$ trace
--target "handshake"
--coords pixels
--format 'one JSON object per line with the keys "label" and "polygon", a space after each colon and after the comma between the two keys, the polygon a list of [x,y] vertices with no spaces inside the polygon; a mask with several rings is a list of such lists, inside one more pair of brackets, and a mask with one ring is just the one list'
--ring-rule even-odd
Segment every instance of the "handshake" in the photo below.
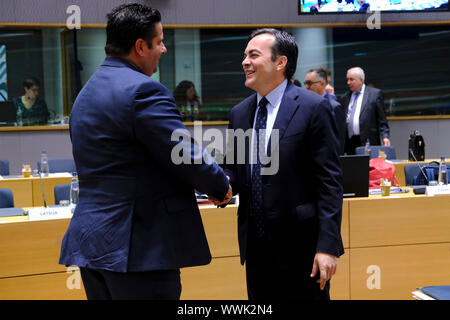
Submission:
{"label": "handshake", "polygon": [[[231,184],[230,183],[228,190],[228,191],[223,201],[220,201],[214,198],[210,197],[208,197],[208,200],[213,202],[215,206],[224,206],[230,202],[231,200],[233,195],[232,190]],[[228,176],[226,177],[229,179],[230,179]]]}

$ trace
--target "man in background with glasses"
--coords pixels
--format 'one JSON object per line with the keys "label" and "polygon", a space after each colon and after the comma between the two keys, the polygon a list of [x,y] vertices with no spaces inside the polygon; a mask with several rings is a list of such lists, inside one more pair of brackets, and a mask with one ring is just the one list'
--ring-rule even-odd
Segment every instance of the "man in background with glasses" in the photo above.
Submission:
{"label": "man in background with glasses", "polygon": [[340,145],[339,148],[339,154],[343,154],[344,150],[346,127],[346,122],[345,111],[341,104],[336,101],[335,97],[327,92],[326,89],[328,83],[327,78],[327,74],[324,69],[320,68],[321,69],[313,69],[309,70],[305,77],[305,82],[304,82],[306,89],[314,92],[328,99],[332,108],[333,113],[335,121],[337,126],[338,132],[338,137]]}

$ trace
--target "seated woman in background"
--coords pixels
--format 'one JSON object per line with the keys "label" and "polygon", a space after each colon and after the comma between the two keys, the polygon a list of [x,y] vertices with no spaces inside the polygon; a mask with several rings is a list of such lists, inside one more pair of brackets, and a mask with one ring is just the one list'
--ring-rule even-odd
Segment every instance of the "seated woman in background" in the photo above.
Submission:
{"label": "seated woman in background", "polygon": [[203,112],[200,110],[202,106],[201,107],[200,99],[197,94],[194,84],[190,81],[184,80],[178,84],[173,93],[175,101],[179,109],[183,121],[204,120],[205,116]]}
{"label": "seated woman in background", "polygon": [[23,96],[13,99],[13,102],[16,109],[16,118],[18,125],[38,125],[47,124],[49,116],[49,112],[45,101],[38,97],[40,84],[38,80],[31,77],[27,78],[23,81],[23,85],[25,93]]}

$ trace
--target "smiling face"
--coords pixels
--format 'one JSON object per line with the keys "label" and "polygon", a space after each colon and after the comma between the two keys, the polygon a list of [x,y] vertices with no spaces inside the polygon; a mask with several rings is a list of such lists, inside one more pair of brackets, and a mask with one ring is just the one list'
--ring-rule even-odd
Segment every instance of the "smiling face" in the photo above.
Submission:
{"label": "smiling face", "polygon": [[156,36],[152,38],[151,43],[151,49],[145,41],[142,41],[142,51],[143,55],[141,60],[141,64],[140,66],[144,74],[150,76],[154,73],[157,72],[157,68],[161,55],[166,53],[167,50],[163,42],[163,29],[161,23],[156,23],[155,26]]}
{"label": "smiling face", "polygon": [[256,91],[262,96],[266,95],[275,88],[285,79],[284,72],[287,60],[285,56],[282,56],[272,59],[272,47],[275,41],[275,36],[268,34],[260,34],[250,40],[244,52],[244,59],[242,62],[243,69],[246,77],[245,82],[245,86]]}

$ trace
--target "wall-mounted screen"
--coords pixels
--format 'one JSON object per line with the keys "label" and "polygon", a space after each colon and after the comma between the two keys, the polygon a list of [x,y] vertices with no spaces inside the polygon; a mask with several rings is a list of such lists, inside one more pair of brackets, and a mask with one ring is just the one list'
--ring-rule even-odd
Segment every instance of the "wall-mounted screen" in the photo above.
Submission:
{"label": "wall-mounted screen", "polygon": [[299,13],[345,13],[375,11],[400,12],[435,11],[448,11],[448,4],[449,0],[319,0],[315,1],[307,0],[299,0]]}

